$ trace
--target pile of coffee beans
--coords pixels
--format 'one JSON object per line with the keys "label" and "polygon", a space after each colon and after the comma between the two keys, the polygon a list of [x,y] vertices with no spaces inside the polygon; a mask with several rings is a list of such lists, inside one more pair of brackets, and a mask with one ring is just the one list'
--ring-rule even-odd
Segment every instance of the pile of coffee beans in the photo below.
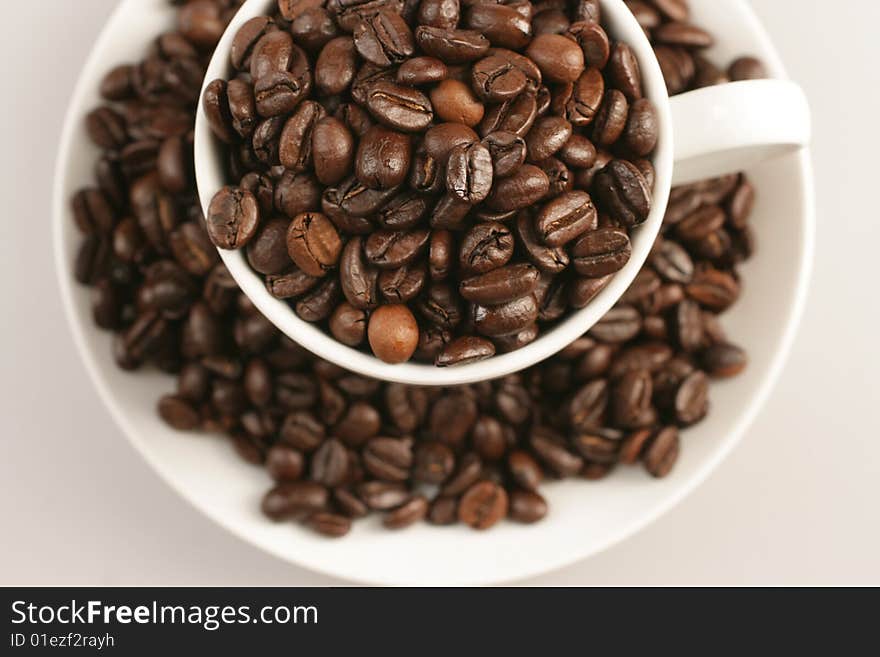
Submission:
{"label": "pile of coffee beans", "polygon": [[[663,229],[648,263],[620,303],[588,333],[552,359],[526,371],[496,381],[444,389],[388,384],[354,375],[309,354],[281,334],[251,304],[222,265],[206,231],[193,180],[192,130],[202,73],[235,3],[218,0],[192,0],[179,7],[177,29],[155,39],[142,62],[111,69],[100,88],[106,103],[87,116],[86,130],[103,152],[95,167],[95,184],[75,194],[71,212],[83,236],[73,275],[94,290],[95,325],[113,333],[115,359],[123,370],[158,368],[177,376],[177,389],[158,400],[158,413],[172,428],[225,434],[245,461],[263,466],[274,483],[262,502],[265,515],[276,520],[297,520],[330,537],[347,534],[354,519],[381,511],[385,527],[401,528],[423,519],[438,526],[460,522],[483,530],[505,517],[530,524],[547,515],[547,504],[539,491],[542,481],[566,477],[599,480],[619,464],[641,464],[655,478],[669,474],[680,450],[680,430],[703,420],[709,409],[709,380],[734,376],[746,366],[746,353],[727,338],[717,319],[741,294],[737,265],[751,255],[755,242],[748,222],[755,192],[746,177],[735,175],[674,189]],[[670,42],[668,27],[665,46],[682,66],[685,88],[761,73],[759,62],[738,59],[727,75],[713,67],[711,76],[695,45]],[[665,25],[679,25],[684,2],[629,3],[651,35]],[[534,5],[533,24],[567,29],[568,14],[562,4]],[[318,5],[305,13],[311,22],[331,28]],[[554,287],[549,306],[566,307],[565,295]]]}
{"label": "pile of coffee beans", "polygon": [[650,159],[659,138],[656,110],[643,93],[639,66],[631,47],[604,32],[596,2],[551,3],[372,0],[314,2],[281,0],[276,14],[251,19],[237,31],[231,53],[232,79],[214,81],[205,89],[205,112],[216,136],[228,145],[230,185],[217,192],[206,215],[211,242],[224,249],[245,248],[252,268],[265,277],[270,294],[289,301],[301,319],[322,324],[337,340],[351,347],[368,347],[383,361],[397,364],[414,358],[444,367],[472,362],[524,346],[571,310],[585,307],[631,257],[630,231],[649,217],[654,173]]}

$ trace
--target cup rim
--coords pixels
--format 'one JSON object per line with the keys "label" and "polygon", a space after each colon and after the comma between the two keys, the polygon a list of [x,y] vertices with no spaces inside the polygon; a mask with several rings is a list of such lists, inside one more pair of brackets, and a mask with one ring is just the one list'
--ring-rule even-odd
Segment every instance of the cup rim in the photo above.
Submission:
{"label": "cup rim", "polygon": [[[646,34],[622,0],[601,0],[604,27],[634,50],[640,69],[645,96],[654,104],[658,115],[659,135],[657,147],[651,158],[655,171],[652,208],[647,220],[632,230],[632,253],[628,263],[614,275],[609,284],[584,308],[571,313],[529,344],[511,352],[497,355],[481,361],[443,368],[430,363],[388,364],[369,353],[344,345],[318,325],[300,319],[289,304],[272,296],[260,276],[249,266],[242,250],[230,251],[218,249],[221,258],[237,283],[258,309],[284,334],[317,356],[358,374],[390,382],[427,386],[460,385],[495,379],[524,370],[552,356],[583,335],[616,304],[643,267],[652,249],[665,215],[672,183],[673,155],[673,133],[670,100],[661,69]],[[239,28],[249,19],[270,12],[275,0],[246,0],[225,31],[207,69],[199,102],[194,135],[195,173],[201,206],[205,214],[214,194],[227,183],[223,170],[220,144],[209,128],[203,107],[204,89],[216,78],[229,79],[229,57],[232,41]]]}

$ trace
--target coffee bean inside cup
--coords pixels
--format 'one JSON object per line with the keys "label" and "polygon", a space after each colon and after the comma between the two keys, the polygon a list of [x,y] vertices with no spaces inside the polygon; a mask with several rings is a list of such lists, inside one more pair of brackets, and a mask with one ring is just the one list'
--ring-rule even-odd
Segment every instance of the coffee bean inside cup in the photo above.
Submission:
{"label": "coffee bean inside cup", "polygon": [[[757,191],[747,176],[733,175],[673,189],[662,230],[643,269],[617,306],[590,331],[549,360],[501,380],[441,389],[389,384],[361,377],[311,355],[277,331],[240,290],[211,244],[194,183],[192,141],[200,76],[177,77],[172,72],[201,70],[237,3],[230,0],[192,0],[178,7],[179,30],[156,36],[138,63],[107,62],[108,73],[100,88],[105,105],[83,126],[102,153],[95,164],[93,182],[71,196],[70,219],[82,236],[71,272],[78,283],[92,288],[92,314],[119,368],[154,381],[166,372],[167,393],[153,403],[160,418],[175,430],[220,434],[247,464],[263,465],[272,484],[260,508],[272,522],[296,522],[327,537],[342,537],[363,516],[383,513],[385,528],[401,529],[419,521],[486,529],[506,517],[518,523],[534,523],[554,511],[540,492],[560,476],[594,482],[623,467],[640,464],[650,477],[676,476],[676,459],[692,438],[689,428],[712,412],[712,381],[735,376],[748,367],[748,354],[725,332],[723,315],[743,293],[739,264],[751,257],[756,243],[750,219]],[[414,325],[399,309],[409,307],[419,330],[414,355],[446,365],[471,362],[530,343],[544,324],[591,299],[626,260],[630,236],[598,206],[595,228],[581,233],[583,214],[558,211],[582,206],[565,202],[552,206],[541,226],[554,226],[563,246],[546,245],[533,212],[517,209],[507,218],[483,208],[464,228],[432,227],[432,218],[448,222],[472,212],[472,205],[444,193],[442,212],[427,203],[440,189],[394,193],[365,186],[352,172],[356,142],[377,122],[355,101],[345,101],[314,124],[311,154],[314,170],[292,171],[274,165],[264,173],[241,170],[240,188],[252,194],[261,215],[252,235],[246,213],[219,213],[234,220],[219,234],[247,238],[246,255],[276,297],[293,300],[300,314],[321,322],[344,344],[363,345],[369,340],[369,319],[389,312],[392,327]],[[527,162],[527,140],[514,132],[495,131],[486,136],[462,124],[439,124],[415,139],[412,162],[422,161],[421,180],[445,182],[447,169],[436,165],[456,147],[482,143],[490,153],[496,183],[531,165],[546,173],[564,165],[580,179],[591,179],[613,160],[612,153],[576,133],[546,162]],[[541,87],[536,66],[513,50],[496,49],[459,25],[459,5],[445,0],[422,0],[415,14],[431,29],[420,37],[437,53],[453,53],[449,63],[417,62],[425,77],[396,81],[421,87],[451,74],[464,80],[462,63],[499,55],[527,78],[524,90]],[[310,61],[354,29],[358,14],[334,0],[323,6],[282,0],[281,19],[257,19],[236,38],[235,66],[249,67],[261,36],[287,29]],[[604,57],[596,1],[583,0],[564,12],[559,5],[533,5],[532,34],[571,32],[582,45],[587,66]],[[698,46],[655,43],[670,89],[687,90],[724,81],[729,75],[710,63]],[[329,267],[324,275],[308,275],[288,255],[287,231],[297,214],[324,215],[340,236],[340,249],[296,249],[304,264]],[[686,2],[627,2],[646,31],[686,17]],[[252,135],[263,135],[260,148],[240,152],[233,162],[275,161],[273,141],[285,128],[280,121],[259,121]],[[470,235],[467,252],[505,258],[509,230],[517,247],[505,265],[464,274],[459,269],[464,237]],[[618,44],[609,44],[609,65],[633,108],[634,62]],[[496,338],[455,330],[479,321],[491,330],[527,321],[537,309],[537,322]],[[763,74],[760,63],[745,57],[729,69],[730,78]],[[315,138],[329,122],[329,132],[352,135],[338,152]],[[353,80],[357,59],[346,54],[329,80]],[[410,350],[412,335],[379,345],[397,359]],[[380,228],[409,235],[404,241],[374,237],[369,250],[373,263],[365,245]],[[570,102],[571,89],[555,86],[549,103]],[[522,120],[493,109],[493,117],[512,127]],[[470,248],[485,233],[500,238],[486,247]],[[537,91],[523,106],[541,107]],[[644,159],[634,159],[638,171],[651,172]],[[587,189],[560,189],[553,199]],[[471,230],[489,222],[489,233]]]}
{"label": "coffee bean inside cup", "polygon": [[[250,20],[236,33],[229,77],[211,82],[203,98],[206,116],[228,159],[228,185],[218,193],[207,215],[210,239],[221,249],[241,248],[259,234],[260,252],[285,253],[268,242],[281,238],[278,230],[260,230],[264,224],[288,220],[286,268],[318,280],[314,287],[279,285],[281,271],[262,272],[270,293],[286,300],[302,320],[316,323],[346,345],[368,351],[386,362],[421,361],[447,367],[473,362],[522,347],[586,304],[630,258],[629,233],[649,217],[654,172],[650,161],[660,135],[655,109],[643,93],[639,68],[630,48],[606,32],[597,13],[572,6],[517,4],[418,2],[413,10],[400,12],[394,1],[379,0],[360,11],[360,4],[329,6],[305,20],[292,3],[281,3],[279,13]],[[111,144],[116,123],[107,112],[93,121],[102,142]],[[441,330],[446,333],[440,350],[409,348]],[[555,291],[543,308],[532,288],[539,277],[542,291]],[[599,254],[603,234],[615,238],[610,253]],[[385,330],[360,331],[362,321]],[[669,29],[663,43],[670,48],[675,35]],[[390,334],[408,339],[385,344]],[[536,18],[552,10],[553,22]]]}

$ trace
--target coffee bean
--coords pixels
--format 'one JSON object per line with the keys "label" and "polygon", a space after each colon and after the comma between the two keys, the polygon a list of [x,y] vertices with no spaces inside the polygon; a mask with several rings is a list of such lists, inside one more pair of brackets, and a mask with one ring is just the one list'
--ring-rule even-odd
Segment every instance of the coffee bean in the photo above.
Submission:
{"label": "coffee bean", "polygon": [[653,104],[648,99],[639,99],[633,103],[630,109],[624,133],[624,140],[628,148],[636,155],[643,157],[651,153],[655,148],[659,134],[658,118]]}
{"label": "coffee bean", "polygon": [[630,306],[621,306],[612,309],[598,322],[594,325],[589,334],[593,337],[604,342],[613,343],[625,342],[635,337],[642,328],[642,318],[638,311]]}
{"label": "coffee bean", "polygon": [[306,522],[309,527],[315,531],[326,536],[335,538],[342,537],[349,533],[352,523],[350,518],[341,515],[323,512],[318,512],[309,516]]}
{"label": "coffee bean", "polygon": [[536,36],[526,49],[526,55],[534,61],[540,69],[543,77],[553,82],[560,83],[574,82],[582,73],[585,65],[583,52],[576,42],[558,34],[542,34]]}
{"label": "coffee bean", "polygon": [[414,57],[406,61],[398,68],[396,76],[396,81],[401,84],[412,86],[418,86],[442,81],[446,79],[448,74],[447,66],[439,59],[432,57]]}
{"label": "coffee bean", "polygon": [[305,170],[312,165],[312,139],[316,124],[326,116],[326,111],[319,103],[312,101],[304,101],[299,106],[294,114],[287,120],[280,136],[279,153],[279,161],[286,169],[297,172]]}
{"label": "coffee bean", "polygon": [[348,89],[354,80],[357,64],[357,55],[353,38],[346,36],[341,36],[328,41],[322,48],[315,64],[315,84],[321,92],[328,95],[341,93]]}
{"label": "coffee bean", "polygon": [[515,521],[529,524],[537,522],[545,517],[548,512],[548,506],[546,500],[540,495],[531,491],[513,490],[510,495],[510,517]]}
{"label": "coffee bean", "polygon": [[526,87],[528,79],[523,71],[515,66],[509,59],[496,54],[484,58],[475,63],[472,69],[472,85],[476,93],[486,102],[502,102],[513,98],[523,91]]}
{"label": "coffee bean", "polygon": [[329,327],[332,335],[343,344],[353,347],[360,345],[366,337],[367,317],[365,311],[357,308],[347,302],[339,305],[334,311],[329,321]]}
{"label": "coffee bean", "polygon": [[437,116],[444,121],[463,124],[472,127],[478,125],[483,118],[485,109],[482,103],[476,97],[470,87],[463,82],[453,79],[445,79],[430,91],[430,101]]}
{"label": "coffee bean", "polygon": [[545,427],[537,427],[532,430],[529,440],[529,445],[538,458],[542,460],[557,476],[573,476],[579,472],[583,466],[583,459],[566,448],[561,437],[551,430]]}
{"label": "coffee bean", "polygon": [[475,336],[462,336],[445,346],[435,359],[435,363],[439,368],[472,363],[487,359],[495,355],[495,346],[491,341]]}
{"label": "coffee bean", "polygon": [[710,346],[700,356],[701,365],[708,375],[714,378],[727,378],[739,375],[745,368],[747,364],[747,356],[742,349],[734,345],[721,343]]}
{"label": "coffee bean", "polygon": [[624,267],[631,257],[632,248],[628,235],[622,230],[611,228],[603,228],[587,233],[577,240],[571,249],[572,263],[578,274],[594,278],[602,277],[615,273]]}
{"label": "coffee bean", "polygon": [[368,329],[368,337],[371,349],[376,356],[387,363],[402,363],[410,359],[418,345],[419,333],[418,325],[411,311],[405,305],[386,305],[380,307],[371,314]]}
{"label": "coffee bean", "polygon": [[497,211],[512,211],[527,208],[543,198],[549,190],[550,181],[546,173],[536,166],[525,164],[517,169],[512,175],[501,179],[494,185],[486,200],[489,207]]}
{"label": "coffee bean", "polygon": [[430,100],[421,92],[413,88],[404,86],[388,81],[381,81],[372,86],[368,92],[366,100],[367,108],[376,119],[388,127],[405,132],[420,132],[425,130],[430,124],[433,119],[434,113]]}
{"label": "coffee bean", "polygon": [[662,478],[669,474],[678,457],[680,446],[678,429],[673,426],[662,429],[653,437],[645,450],[643,457],[646,469],[653,477]]}
{"label": "coffee bean", "polygon": [[381,11],[373,15],[363,17],[355,26],[353,32],[353,40],[358,53],[367,61],[382,67],[387,67],[401,62],[408,57],[413,54],[415,45],[413,35],[405,20],[400,15],[387,11]]}
{"label": "coffee bean", "polygon": [[361,183],[368,187],[378,189],[387,189],[396,187],[404,182],[410,169],[411,153],[411,139],[408,135],[378,125],[370,127],[359,141],[356,162],[356,176]]}
{"label": "coffee bean", "polygon": [[755,57],[740,57],[733,62],[728,69],[728,76],[731,81],[736,81],[758,79],[766,79],[770,77],[763,63]]}
{"label": "coffee bean", "polygon": [[459,265],[462,271],[475,274],[481,274],[505,265],[513,257],[514,242],[512,233],[505,225],[497,222],[485,222],[476,225],[467,232],[462,239],[459,254]]}
{"label": "coffee bean", "polygon": [[633,102],[642,98],[642,85],[640,67],[634,52],[629,45],[618,41],[613,45],[607,69],[610,82],[613,87],[622,92],[628,101]]}
{"label": "coffee bean", "polygon": [[314,482],[299,481],[295,482],[283,482],[278,484],[265,495],[262,502],[262,512],[271,519],[278,521],[290,518],[303,518],[326,509],[329,501],[329,495],[326,487]]}
{"label": "coffee bean", "polygon": [[398,483],[384,482],[375,480],[366,482],[360,485],[357,490],[358,495],[371,510],[389,510],[398,507],[407,502],[410,496],[410,494],[406,487]]}
{"label": "coffee bean", "polygon": [[464,25],[468,28],[481,33],[488,39],[493,46],[514,49],[519,49],[524,47],[529,43],[531,35],[531,25],[528,17],[520,15],[515,8],[508,5],[489,3],[477,3],[467,9],[464,19]]}
{"label": "coffee bean", "polygon": [[508,508],[508,497],[506,492],[502,487],[490,482],[480,482],[469,488],[462,497],[458,509],[458,516],[459,520],[475,529],[488,529],[506,516]]}
{"label": "coffee bean", "polygon": [[[453,448],[458,447],[465,439],[470,432],[477,418],[478,409],[473,399],[462,392],[455,392],[437,400],[432,407],[429,416],[429,427],[432,434],[442,443]],[[459,467],[466,465],[463,460]],[[447,492],[447,494],[459,494],[457,493]]]}
{"label": "coffee bean", "polygon": [[588,231],[594,231],[597,225],[598,215],[590,197],[586,192],[574,191],[562,195],[546,204],[537,215],[536,224],[538,234],[547,246],[556,247],[563,246]]}
{"label": "coffee bean", "polygon": [[484,117],[479,126],[479,133],[484,138],[495,132],[508,132],[523,137],[529,132],[537,116],[537,103],[535,94],[527,91],[509,100],[492,106],[484,113]]}
{"label": "coffee bean", "polygon": [[415,37],[419,46],[425,53],[438,59],[448,64],[461,64],[476,60],[485,55],[490,46],[489,40],[478,31],[436,27],[428,25],[420,25],[415,32]]}
{"label": "coffee bean", "polygon": [[446,187],[449,193],[458,199],[472,205],[482,202],[488,195],[492,187],[492,159],[489,149],[479,142],[466,145],[460,145],[453,148],[450,152],[446,172]]}
{"label": "coffee bean", "polygon": [[260,220],[259,207],[255,197],[248,191],[232,187],[225,187],[214,196],[209,207],[206,220],[209,238],[217,246],[224,249],[236,249],[245,246],[255,236]]}
{"label": "coffee bean", "polygon": [[389,529],[403,529],[423,520],[427,516],[429,509],[429,502],[423,495],[415,495],[402,505],[389,513],[383,520],[383,525]]}
{"label": "coffee bean", "polygon": [[337,230],[326,216],[318,213],[304,213],[296,216],[290,224],[286,237],[288,254],[295,264],[308,275],[318,277],[322,276],[337,265],[342,249],[342,244]]}
{"label": "coffee bean", "polygon": [[626,226],[631,227],[644,222],[648,217],[651,207],[651,193],[641,173],[629,161],[616,159],[607,165],[596,177],[595,186],[600,200],[605,209],[616,219]]}
{"label": "coffee bean", "polygon": [[489,150],[494,178],[502,178],[511,175],[524,163],[527,152],[527,147],[524,139],[512,133],[500,131],[489,134],[483,140],[483,145]]}

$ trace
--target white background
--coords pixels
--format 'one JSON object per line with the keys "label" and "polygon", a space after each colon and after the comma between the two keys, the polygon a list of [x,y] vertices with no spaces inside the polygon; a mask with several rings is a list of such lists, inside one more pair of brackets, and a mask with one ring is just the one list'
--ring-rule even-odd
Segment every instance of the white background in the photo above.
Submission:
{"label": "white background", "polygon": [[[778,387],[741,444],[712,477],[680,505],[640,534],[587,561],[523,583],[532,584],[880,584],[880,317],[880,167],[879,4],[865,0],[840,0],[832,9],[826,0],[754,0],[754,5],[776,43],[793,78],[805,86],[814,112],[819,225],[814,280],[803,325]],[[3,227],[0,243],[0,437],[0,584],[191,585],[315,585],[341,583],[281,562],[237,540],[194,511],[166,488],[129,446],[93,392],[66,328],[52,264],[50,234],[50,182],[64,110],[79,70],[115,0],[55,0],[51,2],[18,2],[0,26],[0,98],[0,221]]]}

